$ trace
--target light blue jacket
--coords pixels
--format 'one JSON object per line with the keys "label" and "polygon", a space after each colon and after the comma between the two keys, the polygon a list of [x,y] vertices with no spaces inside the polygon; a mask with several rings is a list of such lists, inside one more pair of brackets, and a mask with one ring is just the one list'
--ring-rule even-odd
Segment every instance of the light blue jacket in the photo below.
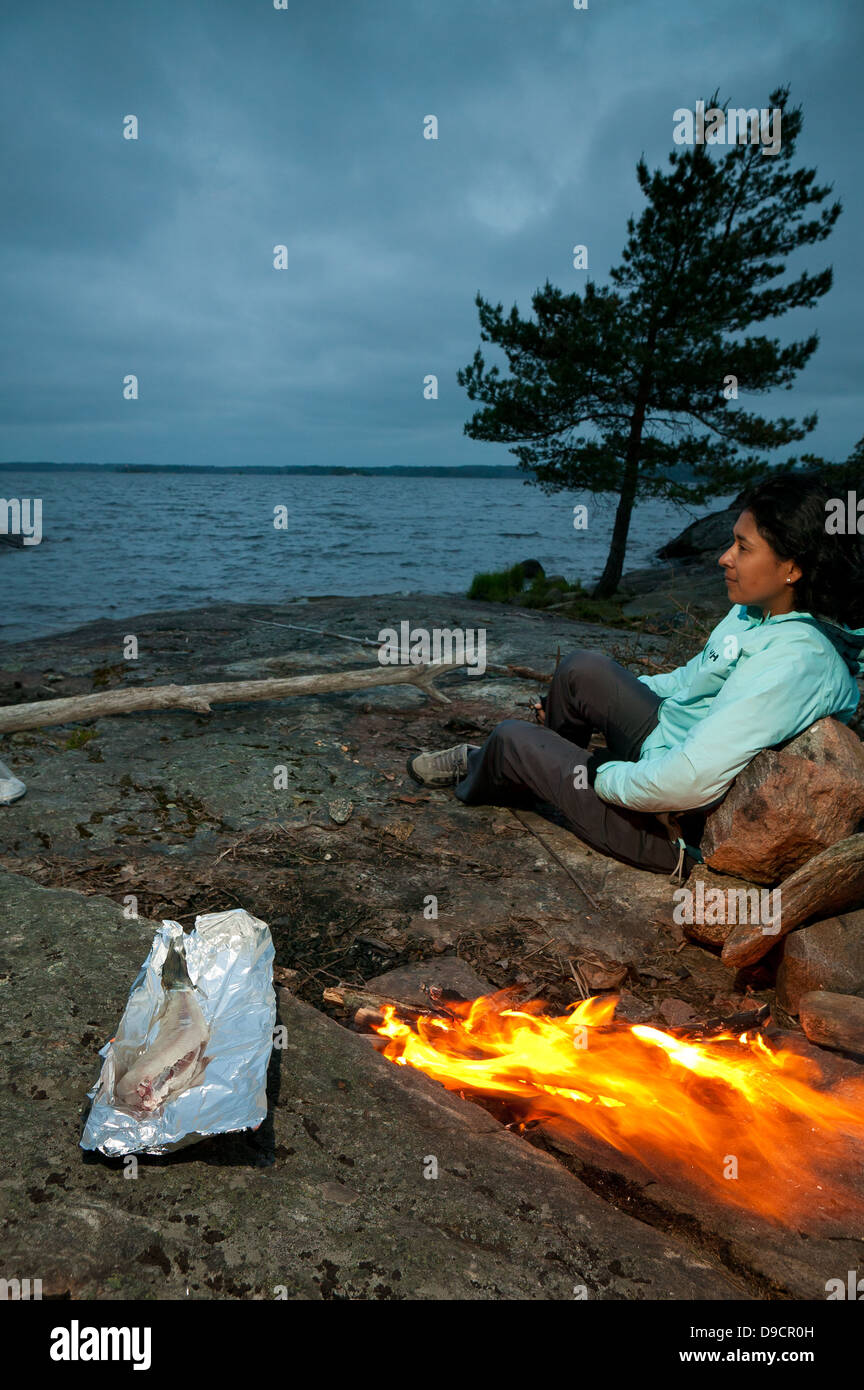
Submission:
{"label": "light blue jacket", "polygon": [[860,702],[856,674],[864,675],[864,629],[852,630],[798,611],[764,618],[761,608],[735,605],[713,631],[703,651],[675,672],[638,678],[661,698],[657,726],[644,742],[638,762],[612,760],[601,765],[593,787],[602,800],[631,809],[656,812],[696,809],[717,800],[757,753],[797,735],[820,718],[831,715],[848,724]]}

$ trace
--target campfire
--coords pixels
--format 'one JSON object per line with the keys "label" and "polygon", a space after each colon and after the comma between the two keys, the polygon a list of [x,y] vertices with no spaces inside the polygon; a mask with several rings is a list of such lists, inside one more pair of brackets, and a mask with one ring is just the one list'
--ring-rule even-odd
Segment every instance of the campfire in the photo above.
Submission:
{"label": "campfire", "polygon": [[502,1098],[513,1106],[519,1128],[539,1121],[577,1141],[586,1132],[634,1159],[663,1181],[685,1184],[786,1227],[818,1209],[833,1216],[864,1213],[864,1203],[853,1191],[853,1178],[864,1160],[864,1079],[848,1078],[829,1085],[817,1063],[789,1049],[772,1047],[758,1030],[701,1036],[614,1021],[615,996],[591,997],[561,1016],[549,1016],[540,1001],[515,1004],[512,992],[504,991],[472,1001],[456,1002],[434,991],[428,1012],[383,1002],[377,1016],[364,1020],[384,1041],[380,1051],[394,1063],[417,1068],[450,1089],[477,1096]]}

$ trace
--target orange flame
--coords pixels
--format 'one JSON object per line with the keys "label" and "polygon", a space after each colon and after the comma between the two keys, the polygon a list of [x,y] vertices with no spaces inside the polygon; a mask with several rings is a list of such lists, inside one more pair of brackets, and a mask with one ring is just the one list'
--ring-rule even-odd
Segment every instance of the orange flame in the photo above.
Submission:
{"label": "orange flame", "polygon": [[864,1081],[850,1077],[828,1087],[816,1062],[789,1050],[771,1048],[759,1034],[720,1034],[701,1039],[676,1036],[655,1027],[612,1023],[616,997],[591,997],[562,1016],[547,1016],[539,1000],[513,1007],[512,992],[505,990],[467,1004],[446,1006],[455,1018],[422,1017],[408,1025],[388,1005],[375,1031],[389,1040],[382,1053],[397,1064],[414,1066],[450,1089],[509,1098],[525,1120],[538,1118],[577,1139],[584,1130],[641,1163],[659,1178],[710,1190],[716,1198],[785,1225],[807,1214],[864,1214],[864,1204],[853,1185],[864,1164]]}

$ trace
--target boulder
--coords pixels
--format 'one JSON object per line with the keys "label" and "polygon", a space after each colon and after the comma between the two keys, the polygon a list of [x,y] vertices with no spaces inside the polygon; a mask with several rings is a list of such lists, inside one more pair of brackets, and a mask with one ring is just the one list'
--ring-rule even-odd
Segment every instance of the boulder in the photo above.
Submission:
{"label": "boulder", "polygon": [[660,559],[684,558],[696,556],[704,557],[706,552],[720,553],[731,545],[734,524],[743,509],[743,502],[749,488],[771,476],[770,471],[759,478],[755,478],[737,494],[727,506],[694,521],[675,537],[656,552]]}
{"label": "boulder", "polygon": [[813,991],[825,991],[849,995],[864,995],[864,910],[859,909],[839,916],[831,917],[794,931],[786,938],[776,983],[778,1001],[789,1014],[797,1014],[802,996]]}
{"label": "boulder", "polygon": [[[652,617],[677,627],[687,625],[688,615],[713,626],[727,614],[730,608],[728,593],[715,556],[705,561],[677,561],[661,567],[656,565],[624,574],[621,583],[622,589],[632,596],[622,606],[622,612],[629,617]],[[694,647],[699,643],[695,630],[693,636]]]}
{"label": "boulder", "polygon": [[864,998],[830,992],[814,991],[803,996],[800,1001],[800,1021],[808,1040],[824,1047],[864,1054]]}
{"label": "boulder", "polygon": [[541,563],[534,558],[519,562],[525,578],[530,580],[538,576],[544,576],[544,569]]}
{"label": "boulder", "polygon": [[833,718],[823,718],[780,747],[760,752],[742,771],[719,807],[708,815],[700,845],[704,859],[711,868],[766,885],[774,884],[838,841],[854,833],[864,817],[864,744],[848,726]]}
{"label": "boulder", "polygon": [[712,513],[691,523],[680,534],[657,551],[658,558],[665,559],[704,556],[705,552],[721,552],[731,545],[734,524],[741,511],[740,506],[733,504],[730,508]]}

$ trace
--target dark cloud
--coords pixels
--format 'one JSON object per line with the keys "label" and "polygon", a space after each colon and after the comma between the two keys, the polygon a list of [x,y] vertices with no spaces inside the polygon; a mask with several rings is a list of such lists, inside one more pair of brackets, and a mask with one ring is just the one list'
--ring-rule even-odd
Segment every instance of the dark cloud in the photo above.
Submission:
{"label": "dark cloud", "polygon": [[[568,255],[575,241],[588,243],[591,274],[602,281],[621,253],[627,216],[641,208],[633,170],[640,153],[657,165],[671,148],[672,112],[718,89],[735,104],[766,105],[771,88],[788,81],[807,122],[798,152],[842,198],[846,209],[830,242],[807,253],[808,266],[834,265],[837,286],[818,308],[777,325],[780,337],[819,331],[822,346],[794,391],[757,407],[821,417],[808,447],[841,458],[864,431],[861,346],[856,309],[862,304],[860,155],[864,121],[857,93],[864,8],[841,0],[728,1],[707,11],[688,0],[594,0],[580,13],[565,0],[291,1],[286,12],[263,0],[149,0],[147,6],[17,0],[3,10],[4,215],[0,222],[4,307],[0,457],[218,463],[491,463],[511,460],[503,447],[476,444],[461,435],[470,407],[454,376],[480,343],[474,293],[528,310],[531,293],[548,278],[566,289],[583,284]],[[128,371],[140,376],[140,401],[123,402],[120,382]],[[120,122],[128,112],[140,116],[141,139],[123,141]],[[432,371],[440,378],[440,401],[422,400],[422,377]],[[421,139],[421,120],[430,113],[441,121],[438,142]],[[271,268],[275,243],[289,247],[289,270]]]}

